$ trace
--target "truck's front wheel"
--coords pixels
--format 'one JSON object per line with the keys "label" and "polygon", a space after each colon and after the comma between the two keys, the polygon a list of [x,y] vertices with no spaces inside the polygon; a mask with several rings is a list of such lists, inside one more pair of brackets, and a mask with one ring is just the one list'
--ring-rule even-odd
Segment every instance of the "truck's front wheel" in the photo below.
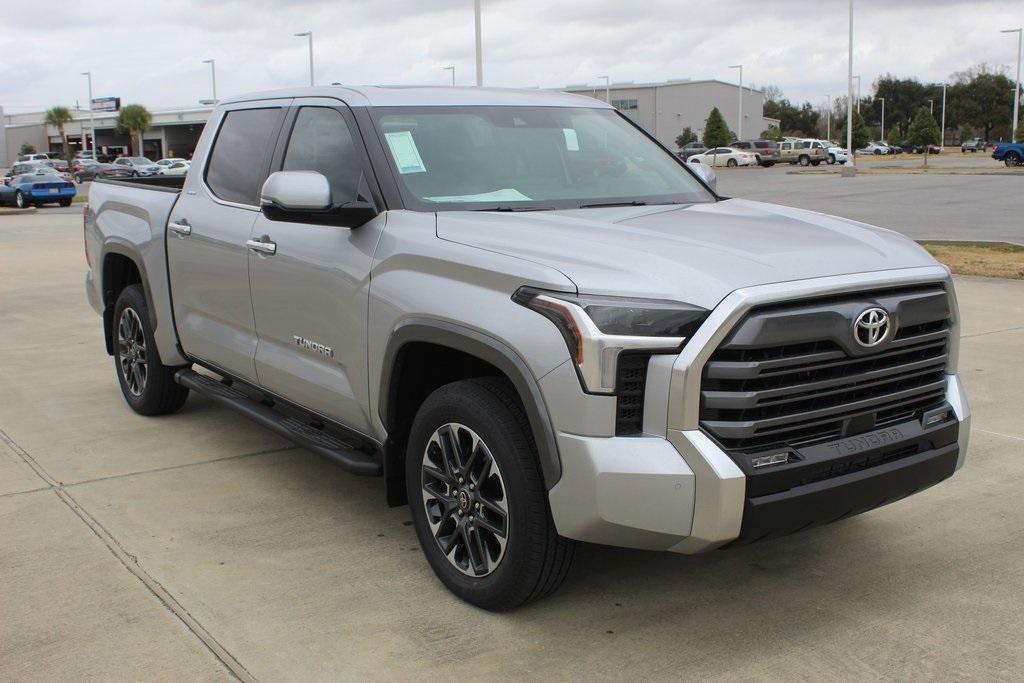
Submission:
{"label": "truck's front wheel", "polygon": [[136,413],[149,416],[173,413],[183,405],[188,395],[188,389],[174,382],[174,374],[179,368],[164,366],[156,347],[149,320],[148,309],[141,285],[135,284],[125,288],[118,297],[115,307],[111,332],[116,372],[125,400]]}
{"label": "truck's front wheel", "polygon": [[511,385],[499,378],[478,378],[451,383],[434,391],[423,403],[413,423],[406,456],[406,480],[413,521],[422,548],[431,567],[448,589],[464,600],[487,610],[509,609],[549,594],[563,582],[573,558],[573,542],[559,537],[554,528],[527,418]]}

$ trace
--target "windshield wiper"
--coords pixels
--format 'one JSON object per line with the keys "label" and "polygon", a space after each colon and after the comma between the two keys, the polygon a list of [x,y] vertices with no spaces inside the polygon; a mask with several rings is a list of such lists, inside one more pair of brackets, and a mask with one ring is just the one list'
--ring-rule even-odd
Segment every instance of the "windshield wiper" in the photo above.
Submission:
{"label": "windshield wiper", "polygon": [[582,209],[587,208],[599,208],[612,207],[635,206],[646,206],[648,202],[637,200],[630,201],[611,202],[603,203],[594,203],[580,204],[578,207]]}
{"label": "windshield wiper", "polygon": [[521,206],[499,205],[497,206],[477,209],[473,209],[473,211],[488,211],[511,212],[542,211],[546,211],[553,210],[553,207],[539,206]]}

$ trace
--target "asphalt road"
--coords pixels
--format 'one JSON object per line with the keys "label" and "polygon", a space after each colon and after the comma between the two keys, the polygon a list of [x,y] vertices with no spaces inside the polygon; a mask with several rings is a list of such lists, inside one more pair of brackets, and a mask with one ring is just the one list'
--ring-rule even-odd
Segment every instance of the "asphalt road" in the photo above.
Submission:
{"label": "asphalt road", "polygon": [[[840,178],[837,167],[831,167],[829,174],[793,174],[794,166],[777,166],[770,168],[717,169],[719,192],[724,195],[782,204],[842,216],[898,231],[916,239],[1005,241],[1024,245],[1024,203],[1020,200],[1024,187],[1024,173],[1013,175],[911,175],[907,174],[861,175],[851,178]],[[1004,169],[990,158],[982,157],[977,159],[931,159],[930,165]],[[919,157],[913,160],[872,160],[864,164],[873,168],[920,165]]]}
{"label": "asphalt road", "polygon": [[871,513],[776,541],[693,557],[583,546],[565,586],[550,599],[509,614],[490,614],[458,602],[435,580],[419,551],[407,509],[385,507],[382,481],[349,475],[235,414],[193,395],[180,413],[162,418],[140,418],[125,406],[101,338],[99,319],[85,302],[80,218],[43,211],[33,215],[0,216],[0,572],[0,680],[522,680],[798,680],[1019,679],[1024,656],[1024,544],[1019,543],[1024,524],[1024,429],[1019,414],[1019,388],[1024,382],[1024,283],[974,279],[958,280],[964,325],[960,366],[974,409],[971,449],[964,470],[939,486]]}

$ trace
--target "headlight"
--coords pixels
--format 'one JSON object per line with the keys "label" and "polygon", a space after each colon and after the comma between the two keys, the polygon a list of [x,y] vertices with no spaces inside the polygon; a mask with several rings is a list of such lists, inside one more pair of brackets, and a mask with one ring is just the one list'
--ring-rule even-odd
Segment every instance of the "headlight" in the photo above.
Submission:
{"label": "headlight", "polygon": [[707,309],[675,301],[572,294],[521,287],[512,297],[514,301],[543,315],[553,322],[562,334],[586,392],[611,394],[615,392],[618,357],[623,351],[677,352],[710,313]]}

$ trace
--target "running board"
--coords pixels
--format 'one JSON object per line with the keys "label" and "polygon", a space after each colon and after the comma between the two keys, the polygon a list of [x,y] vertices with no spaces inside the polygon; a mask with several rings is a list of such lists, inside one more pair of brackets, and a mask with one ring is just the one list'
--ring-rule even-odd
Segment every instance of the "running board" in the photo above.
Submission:
{"label": "running board", "polygon": [[380,458],[338,438],[317,427],[281,413],[224,382],[188,369],[181,369],[175,375],[175,382],[207,397],[219,404],[232,408],[274,432],[358,475],[379,476],[383,473]]}

